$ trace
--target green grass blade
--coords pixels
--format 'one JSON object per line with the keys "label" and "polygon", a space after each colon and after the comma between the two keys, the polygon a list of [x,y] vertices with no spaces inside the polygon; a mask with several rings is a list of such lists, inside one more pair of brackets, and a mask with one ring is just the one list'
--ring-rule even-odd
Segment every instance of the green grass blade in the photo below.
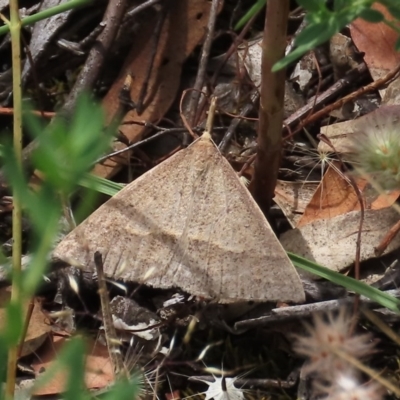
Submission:
{"label": "green grass blade", "polygon": [[246,13],[237,23],[234,28],[234,30],[239,30],[256,14],[266,5],[266,0],[258,0]]}
{"label": "green grass blade", "polygon": [[289,257],[295,266],[318,276],[326,279],[334,283],[342,286],[349,290],[353,291],[368,298],[377,303],[395,312],[400,313],[400,300],[392,296],[362,282],[334,271],[319,265],[311,261],[289,252],[288,253]]}
{"label": "green grass blade", "polygon": [[94,190],[100,193],[108,195],[113,196],[121,190],[125,185],[117,183],[111,181],[94,175],[89,173],[87,173],[79,182],[80,186]]}

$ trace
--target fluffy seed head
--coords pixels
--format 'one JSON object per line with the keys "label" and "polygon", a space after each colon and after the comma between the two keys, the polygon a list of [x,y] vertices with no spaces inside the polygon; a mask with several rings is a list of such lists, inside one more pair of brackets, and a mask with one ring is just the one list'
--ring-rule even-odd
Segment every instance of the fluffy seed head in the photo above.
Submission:
{"label": "fluffy seed head", "polygon": [[349,370],[349,373],[339,374],[329,387],[326,387],[327,396],[322,399],[327,400],[379,400],[383,399],[384,393],[382,386],[375,382],[371,382],[366,384],[360,384]]}
{"label": "fluffy seed head", "polygon": [[308,358],[308,362],[304,369],[305,374],[315,373],[327,380],[332,380],[339,372],[348,370],[348,365],[346,361],[337,356],[335,350],[340,350],[360,360],[371,353],[373,349],[373,345],[369,334],[355,335],[351,329],[351,317],[345,308],[341,308],[336,316],[332,313],[327,314],[326,319],[320,314],[314,315],[313,321],[313,325],[305,324],[305,329],[309,335],[303,336],[297,335],[294,349],[298,354]]}
{"label": "fluffy seed head", "polygon": [[374,179],[385,189],[390,190],[400,188],[400,106],[381,106],[380,108],[358,119],[355,124],[355,132],[349,136],[352,143],[351,148],[355,165],[359,166],[362,172],[368,174]]}

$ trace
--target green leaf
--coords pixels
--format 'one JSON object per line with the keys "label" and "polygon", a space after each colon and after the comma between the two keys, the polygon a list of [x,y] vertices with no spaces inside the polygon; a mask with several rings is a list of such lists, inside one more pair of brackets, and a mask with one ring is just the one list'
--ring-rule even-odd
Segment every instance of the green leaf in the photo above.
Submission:
{"label": "green leaf", "polygon": [[372,23],[378,23],[384,20],[384,15],[380,12],[376,10],[372,9],[365,9],[365,10],[361,12],[360,17],[365,20]]}
{"label": "green leaf", "polygon": [[349,1],[347,0],[336,0],[334,1],[334,5],[333,7],[334,11],[338,12],[340,11],[347,6],[348,6]]}
{"label": "green leaf", "polygon": [[95,161],[109,146],[111,139],[111,129],[104,131],[104,121],[103,112],[100,106],[93,103],[89,96],[83,95],[78,99],[76,109],[71,122],[62,117],[58,117],[44,130],[38,131],[34,124],[30,124],[32,127],[31,131],[37,139],[38,144],[32,155],[33,165],[44,174],[46,182],[50,183],[54,189],[62,194],[67,195],[73,191],[77,184],[91,167]]}
{"label": "green leaf", "polygon": [[400,6],[390,6],[389,8],[388,6],[388,10],[391,15],[398,20],[400,20]]}
{"label": "green leaf", "polygon": [[320,23],[309,25],[298,37],[295,43],[298,47],[284,58],[277,63],[273,66],[272,71],[275,72],[285,67],[294,61],[295,61],[303,55],[310,50],[323,43],[327,41],[335,32],[332,28],[330,31],[326,23]]}
{"label": "green leaf", "polygon": [[326,10],[326,6],[324,1],[320,0],[297,0],[298,5],[302,7],[306,10],[311,13],[317,13],[322,12]]}
{"label": "green leaf", "polygon": [[266,5],[266,0],[257,0],[257,1],[245,14],[237,23],[234,28],[234,30],[238,30],[240,29],[255,15]]}
{"label": "green leaf", "polygon": [[400,37],[399,37],[396,42],[395,45],[395,49],[396,51],[400,51]]}
{"label": "green leaf", "polygon": [[357,16],[353,13],[344,12],[342,13],[331,13],[328,15],[324,15],[323,20],[317,22],[311,21],[307,27],[300,33],[295,42],[298,47],[294,51],[278,62],[273,66],[272,71],[275,72],[285,67],[299,58],[310,50],[323,43],[329,40],[329,38],[342,29]]}
{"label": "green leaf", "polygon": [[116,399],[120,400],[124,400],[139,399],[139,392],[141,387],[139,378],[137,376],[133,376],[129,381],[121,381],[116,383],[106,395],[103,400],[114,400]]}
{"label": "green leaf", "polygon": [[289,257],[295,266],[337,284],[366,297],[387,308],[395,312],[400,313],[400,300],[360,281],[354,279],[341,274],[319,265],[309,260],[303,258],[295,254],[287,252]]}

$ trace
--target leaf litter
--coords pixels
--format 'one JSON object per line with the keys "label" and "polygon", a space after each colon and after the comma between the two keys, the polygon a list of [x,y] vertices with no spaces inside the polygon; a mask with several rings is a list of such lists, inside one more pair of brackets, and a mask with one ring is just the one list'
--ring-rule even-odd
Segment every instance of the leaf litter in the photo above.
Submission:
{"label": "leaf litter", "polygon": [[[276,332],[267,334],[263,329],[235,333],[224,318],[227,305],[212,310],[209,298],[239,309],[238,300],[303,302],[304,296],[303,285],[269,224],[237,177],[235,172],[208,138],[204,137],[171,157],[181,143],[180,137],[174,132],[154,145],[96,165],[93,172],[103,177],[112,177],[127,164],[140,160],[140,167],[156,166],[133,182],[93,213],[55,249],[55,255],[82,267],[83,282],[92,281],[93,253],[100,250],[104,256],[106,273],[110,279],[119,279],[126,282],[110,286],[110,297],[132,295],[140,307],[149,308],[166,319],[155,319],[150,329],[158,329],[162,332],[159,351],[149,363],[162,375],[157,392],[164,394],[185,392],[189,386],[175,377],[174,372],[180,371],[193,376],[201,370],[197,356],[204,353],[209,362],[220,364],[222,359],[232,366],[240,367],[275,363],[279,368],[259,368],[254,375],[279,377],[282,381],[296,367],[280,349],[287,348],[287,332],[299,329],[297,325],[284,324],[283,328],[275,327]],[[103,97],[103,106],[110,121],[120,110],[120,95],[128,75],[133,79],[127,90],[133,103],[147,84],[143,110],[125,111],[120,130],[121,141],[112,142],[113,150],[123,149],[141,139],[150,131],[157,131],[156,126],[182,127],[176,111],[184,76],[195,63],[196,46],[203,41],[210,12],[209,2],[197,0],[188,8],[182,0],[166,15],[158,41],[151,37],[157,18],[153,13],[137,31],[136,44],[127,50],[116,76]],[[330,168],[321,178],[320,186],[312,196],[302,194],[309,182],[290,181],[289,195],[276,190],[277,202],[299,227],[281,234],[281,242],[286,248],[336,270],[348,268],[354,261],[356,232],[360,216],[359,205],[352,188],[337,170]],[[367,199],[362,248],[362,260],[372,259],[376,245],[398,216],[390,207],[397,199],[399,193],[378,193],[375,198]],[[72,295],[68,285],[60,289],[62,307],[72,302],[77,311],[93,320],[88,324],[98,329],[98,314],[92,310],[95,293],[81,282]],[[339,138],[354,130],[353,121],[341,121],[347,114],[342,110],[333,116],[338,123],[323,126],[326,120],[310,126],[312,134],[334,131]],[[294,78],[286,83],[302,99],[288,115],[292,113],[315,94],[316,69],[310,68],[307,74],[307,83],[297,88]],[[364,58],[372,72],[371,57],[379,62],[381,56],[372,54],[378,46],[362,47],[356,36],[356,29],[365,36],[370,31],[356,22],[350,26],[352,40],[365,54]],[[228,386],[236,381],[233,373],[226,381],[227,394],[223,389],[223,378],[215,377],[215,383],[222,392],[207,392],[208,398],[230,397],[228,387],[233,390],[232,397],[242,398],[242,393]],[[218,143],[222,136],[218,129],[227,127],[232,118],[220,113],[212,136]],[[100,375],[92,386],[89,382],[87,387],[105,387],[113,379],[112,374]],[[263,315],[269,312],[262,305],[246,304],[249,315]],[[318,57],[323,47],[316,52],[323,75],[335,61]],[[239,53],[236,71],[243,71],[248,60],[244,57],[245,43]],[[189,343],[175,345],[175,329],[181,337],[190,330]],[[338,79],[336,74],[320,84],[320,90],[329,90],[331,79]],[[230,2],[219,8],[221,22],[225,19]],[[394,89],[385,93],[387,104],[396,98]],[[354,117],[368,113],[370,104],[364,109],[351,111]],[[236,147],[243,145],[240,128],[235,136]],[[396,238],[388,245],[387,252],[397,248],[400,244]],[[61,392],[62,385],[47,388],[47,394]],[[337,151],[342,152],[346,147],[331,139]],[[245,167],[247,178],[251,177],[253,167],[251,163]],[[255,133],[255,127],[242,121],[241,126]],[[182,267],[186,262],[197,271],[192,273]],[[275,389],[274,398],[283,395],[283,389]],[[166,387],[163,373],[170,379],[170,389]],[[214,53],[222,52],[216,39]],[[59,285],[62,280],[59,275],[51,280]],[[110,363],[105,354],[99,363]],[[176,288],[181,288],[189,294],[176,293]],[[137,176],[137,163],[130,170]],[[360,179],[359,188],[369,188]],[[339,54],[346,54],[347,48],[341,50],[339,41]],[[139,363],[147,363],[149,352]],[[87,321],[77,323],[88,329]],[[219,342],[210,352],[208,346]],[[344,43],[350,44],[345,31]],[[198,296],[197,304],[190,295]]]}

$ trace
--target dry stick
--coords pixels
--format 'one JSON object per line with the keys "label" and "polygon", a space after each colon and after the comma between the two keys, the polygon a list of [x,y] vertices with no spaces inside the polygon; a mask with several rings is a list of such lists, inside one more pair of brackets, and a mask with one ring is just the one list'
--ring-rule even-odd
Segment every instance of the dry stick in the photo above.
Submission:
{"label": "dry stick", "polygon": [[261,10],[255,14],[247,23],[230,47],[226,53],[221,63],[219,64],[210,80],[210,84],[211,86],[215,86],[218,77],[222,69],[225,65],[229,59],[237,50],[238,45],[242,42],[245,36],[248,32],[254,21],[261,11]]}
{"label": "dry stick", "polygon": [[[226,149],[233,135],[242,121],[244,117],[248,115],[248,113],[252,111],[259,100],[260,96],[258,89],[254,89],[250,96],[250,102],[245,105],[240,113],[240,115],[232,120],[219,146],[219,150],[223,153]],[[306,23],[304,19],[299,27],[296,31],[291,41],[285,50],[285,54],[289,53],[294,45],[295,39],[300,32],[306,27]]]}
{"label": "dry stick", "polygon": [[[38,76],[36,66],[33,60],[32,54],[23,34],[21,33],[21,40],[23,44],[28,62],[30,63],[31,69],[31,73],[33,82],[36,92],[39,107],[42,113],[44,113],[44,107],[43,94],[40,88]],[[41,115],[42,117],[43,119],[43,115]]]}
{"label": "dry stick", "polygon": [[398,75],[400,71],[400,63],[399,65],[382,78],[377,80],[370,84],[348,95],[329,105],[325,107],[321,110],[312,115],[304,121],[302,121],[299,125],[293,132],[293,134],[297,133],[305,126],[310,123],[317,121],[331,112],[336,109],[364,94],[375,90],[394,79]]}
{"label": "dry stick", "polygon": [[[357,235],[356,247],[355,268],[355,279],[360,280],[360,264],[361,242],[361,236],[364,219],[365,211],[365,205],[362,196],[362,194],[353,176],[350,173],[347,178],[349,183],[353,188],[356,194],[358,201],[360,205],[360,222]],[[340,154],[336,150],[334,146],[327,136],[323,134],[320,134],[316,136],[323,142],[332,148],[339,160],[341,166],[347,170],[346,165],[343,160]]]}
{"label": "dry stick", "polygon": [[[353,176],[349,173],[348,179],[357,196],[357,199],[360,205],[360,218],[359,225],[357,233],[356,245],[355,264],[354,271],[355,269],[355,279],[358,280],[360,279],[360,270],[361,248],[361,238],[362,232],[365,216],[365,205],[362,196],[362,194]],[[336,150],[332,143],[324,134],[319,134],[318,138],[332,148],[339,160],[342,166],[347,169],[345,164],[340,154]],[[356,324],[357,320],[356,316],[360,305],[360,295],[356,293],[354,300],[353,308],[354,314],[352,330],[355,329]]]}
{"label": "dry stick", "polygon": [[130,18],[137,14],[138,13],[160,2],[162,0],[148,0],[141,4],[133,8],[133,9],[126,13],[126,15],[124,19]]}
{"label": "dry stick", "polygon": [[96,40],[100,33],[105,29],[106,23],[100,22],[85,38],[78,42],[75,42],[64,39],[60,39],[56,42],[58,46],[67,50],[78,56],[82,56],[85,55],[85,50],[89,48]]}
{"label": "dry stick", "polygon": [[[251,329],[258,328],[265,326],[272,326],[278,322],[281,323],[296,320],[300,320],[310,317],[316,313],[334,311],[339,309],[344,306],[350,305],[354,302],[354,298],[352,297],[346,297],[335,300],[322,301],[310,304],[294,305],[295,306],[277,308],[270,311],[268,315],[260,317],[236,322],[234,326],[235,330]],[[372,300],[361,295],[361,304],[377,310],[381,309],[379,304]],[[400,289],[394,289],[392,290],[384,291],[384,293],[399,298],[400,296]]]}
{"label": "dry stick", "polygon": [[34,302],[34,298],[32,297],[29,302],[27,310],[25,316],[23,329],[21,337],[21,340],[18,347],[18,359],[21,357],[24,345],[25,340],[28,330],[31,319],[35,304]]}
{"label": "dry stick", "polygon": [[[317,107],[326,102],[330,100],[351,83],[354,79],[358,77],[367,71],[367,66],[363,63],[358,66],[352,70],[347,73],[345,77],[339,80],[327,90],[320,95],[316,97],[311,98],[306,105],[302,107],[289,117],[284,120],[283,127],[285,131],[291,126],[297,122],[311,112],[314,107]],[[306,117],[301,126],[296,129],[296,133],[303,128],[308,122],[308,117]]]}
{"label": "dry stick", "polygon": [[374,250],[375,250],[375,254],[377,257],[381,256],[388,246],[399,232],[400,230],[400,219],[398,222],[391,227],[379,244]]}
{"label": "dry stick", "polygon": [[[155,139],[163,135],[171,133],[180,132],[186,132],[186,128],[172,128],[166,129],[162,128],[164,129],[160,129],[160,131],[153,135],[149,137],[138,142],[134,143],[130,145],[125,148],[118,150],[103,156],[98,159],[93,163],[94,165],[103,162],[108,159],[116,156],[143,145],[150,142]],[[199,130],[195,128],[192,130],[196,131],[197,130],[200,134],[200,130]]]}
{"label": "dry stick", "polygon": [[240,113],[240,115],[232,120],[222,140],[219,145],[219,150],[223,153],[226,149],[233,135],[237,129],[239,125],[243,120],[243,117],[246,117],[255,107],[258,101],[260,96],[257,88],[251,94],[250,98],[250,102],[247,103],[243,108]]}
{"label": "dry stick", "polygon": [[[193,91],[190,98],[188,110],[188,120],[191,126],[196,125],[195,117],[200,97],[202,87],[204,83],[207,65],[210,53],[211,46],[214,36],[215,26],[218,9],[220,0],[212,0],[212,3],[208,22],[206,38],[203,44],[201,57]],[[186,136],[186,140],[188,139]]]}
{"label": "dry stick", "polygon": [[[29,113],[45,118],[52,118],[54,117],[56,113],[54,112],[44,112],[36,110],[33,110],[29,112]],[[8,107],[0,107],[0,115],[13,115],[14,113],[14,108]]]}
{"label": "dry stick", "polygon": [[128,372],[124,365],[122,355],[119,347],[119,343],[113,323],[105,277],[101,252],[96,251],[94,255],[94,261],[96,269],[99,289],[98,293],[100,297],[104,329],[109,353],[114,369],[116,379],[123,377],[128,378]]}
{"label": "dry stick", "polygon": [[[221,153],[224,152],[237,128],[242,121],[242,117],[246,117],[249,112],[253,110],[260,98],[260,94],[257,88],[250,96],[251,101],[245,105],[239,116],[233,119],[226,132],[221,142],[218,147]],[[304,19],[303,21],[297,29],[290,43],[286,46],[285,53],[286,55],[290,53],[294,45],[294,41],[299,34],[307,25]],[[246,27],[251,25],[247,24],[243,30],[241,36],[243,32],[247,32]],[[235,45],[230,47],[233,49],[236,49]],[[253,18],[249,22],[251,23],[255,17],[251,17]],[[255,161],[253,158],[251,162]],[[256,16],[259,14],[257,12]]]}
{"label": "dry stick", "polygon": [[281,159],[282,137],[282,126],[284,106],[285,76],[285,68],[273,74],[271,70],[274,64],[283,58],[286,46],[287,22],[289,11],[290,0],[269,0],[267,8],[262,49],[262,78],[260,94],[260,114],[258,136],[258,146],[253,179],[251,184],[254,198],[265,214],[269,209],[274,193]]}
{"label": "dry stick", "polygon": [[[236,38],[226,53],[221,63],[219,64],[210,80],[210,86],[213,87],[215,86],[217,79],[223,67],[227,62],[232,55],[234,54],[237,49],[238,44],[240,44],[252,25],[253,22],[257,17],[261,11],[261,10],[255,14],[246,24],[240,33]],[[201,102],[200,102],[196,116],[201,115],[207,100],[205,96]],[[234,121],[227,131],[232,130],[232,135],[228,135],[231,137],[240,121]],[[228,142],[227,140],[225,145],[224,143],[224,148]]]}
{"label": "dry stick", "polygon": [[98,37],[88,56],[83,68],[80,73],[73,88],[60,112],[70,115],[72,112],[78,97],[83,91],[91,89],[96,81],[103,66],[108,52],[113,43],[125,13],[127,0],[109,0],[103,21],[106,24],[104,29]]}

